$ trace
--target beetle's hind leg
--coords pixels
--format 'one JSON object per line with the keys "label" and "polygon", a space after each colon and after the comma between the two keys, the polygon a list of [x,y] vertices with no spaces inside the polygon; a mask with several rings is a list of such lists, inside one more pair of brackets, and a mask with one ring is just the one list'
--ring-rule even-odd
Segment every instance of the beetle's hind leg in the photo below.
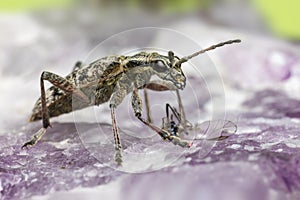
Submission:
{"label": "beetle's hind leg", "polygon": [[44,81],[46,80],[50,82],[55,86],[61,89],[66,92],[71,93],[73,93],[75,97],[86,103],[89,103],[89,99],[82,91],[78,89],[71,83],[66,79],[60,76],[50,72],[44,71],[41,75],[40,79],[41,99],[42,115],[42,119],[43,127],[35,134],[31,140],[25,143],[22,147],[22,148],[35,145],[43,136],[45,134],[48,127],[51,127],[49,117],[48,109],[46,103],[46,97],[45,92]]}
{"label": "beetle's hind leg", "polygon": [[147,119],[142,118],[142,102],[137,89],[135,89],[132,94],[132,106],[136,117],[142,122],[160,135],[164,140],[168,140],[174,144],[179,146],[188,148],[192,146],[192,144],[191,143],[176,136],[172,135],[167,131],[158,127],[146,120]]}

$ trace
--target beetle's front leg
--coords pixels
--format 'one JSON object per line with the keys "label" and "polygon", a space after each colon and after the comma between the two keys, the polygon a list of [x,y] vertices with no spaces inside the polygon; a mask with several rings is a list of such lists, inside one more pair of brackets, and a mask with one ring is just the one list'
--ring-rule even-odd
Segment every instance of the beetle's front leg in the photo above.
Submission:
{"label": "beetle's front leg", "polygon": [[148,121],[146,119],[142,118],[142,102],[137,89],[135,89],[132,94],[132,106],[136,117],[142,122],[160,135],[164,140],[168,140],[172,142],[173,144],[178,145],[182,147],[186,147],[188,148],[192,146],[192,145],[190,142],[183,140],[176,136],[171,135],[169,132],[156,126]]}
{"label": "beetle's front leg", "polygon": [[55,86],[61,89],[66,92],[71,93],[73,93],[75,97],[79,98],[81,100],[86,103],[89,103],[89,98],[81,91],[74,86],[74,85],[64,78],[60,76],[50,72],[45,71],[41,74],[40,81],[41,97],[42,113],[42,117],[43,127],[35,134],[31,140],[25,143],[22,147],[32,146],[36,144],[43,136],[46,132],[47,128],[51,126],[50,123],[47,105],[46,104],[46,98],[44,85],[44,81],[46,80],[53,84]]}
{"label": "beetle's front leg", "polygon": [[167,81],[160,80],[156,80],[149,83],[145,86],[145,88],[156,91],[168,91],[166,90],[174,91],[175,89],[176,93],[179,110],[179,121],[185,133],[188,134],[187,129],[190,125],[190,122],[186,120],[184,109],[179,91],[174,85]]}

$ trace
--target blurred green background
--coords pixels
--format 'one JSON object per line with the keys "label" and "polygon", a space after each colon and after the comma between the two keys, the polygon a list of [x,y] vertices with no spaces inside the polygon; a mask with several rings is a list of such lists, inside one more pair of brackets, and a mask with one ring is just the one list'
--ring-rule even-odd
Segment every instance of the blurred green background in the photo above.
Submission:
{"label": "blurred green background", "polygon": [[299,24],[300,14],[300,0],[290,0],[286,1],[278,0],[254,0],[254,3],[260,12],[264,17],[265,20],[274,33],[287,38],[294,40],[300,40],[300,28]]}
{"label": "blurred green background", "polygon": [[[239,9],[241,4],[251,7],[253,11],[253,15],[257,15],[268,31],[272,34],[291,40],[300,40],[300,27],[297,23],[300,18],[300,11],[299,13],[300,4],[300,0],[290,0],[286,1],[274,0],[254,0],[250,1],[234,0],[142,0],[85,0],[87,1],[79,0],[42,0],[44,1],[36,0],[2,0],[0,3],[0,8],[1,12],[31,12],[52,9],[63,9],[87,7],[95,9],[104,10],[108,7],[114,7],[118,9],[134,9],[138,10],[141,9],[147,12],[158,13],[166,15],[176,14],[175,15],[186,13],[202,13],[206,14],[213,9],[211,8],[225,6],[226,8],[231,6],[236,9]],[[227,15],[231,15],[230,10],[227,9],[229,13],[223,12],[222,8],[214,12],[220,12],[221,18],[227,19]],[[221,19],[221,24],[226,24]],[[240,24],[246,23],[245,21],[241,21]],[[241,10],[240,15],[245,14]]]}
{"label": "blurred green background", "polygon": [[70,6],[75,1],[71,0],[25,0],[3,0],[1,1],[0,2],[0,7],[1,11],[8,12],[14,12],[31,11],[43,9],[56,8]]}

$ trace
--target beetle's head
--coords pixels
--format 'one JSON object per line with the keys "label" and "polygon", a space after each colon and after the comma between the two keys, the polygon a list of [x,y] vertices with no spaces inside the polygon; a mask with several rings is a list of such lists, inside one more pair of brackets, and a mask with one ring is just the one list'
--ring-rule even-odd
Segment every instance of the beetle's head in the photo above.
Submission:
{"label": "beetle's head", "polygon": [[209,47],[196,52],[190,55],[180,58],[176,56],[173,55],[175,54],[171,51],[168,52],[168,56],[163,56],[157,53],[152,53],[149,60],[150,60],[150,64],[158,76],[164,80],[171,81],[178,89],[182,89],[185,87],[186,83],[186,79],[184,73],[183,73],[181,68],[181,64],[186,62],[191,59],[207,51],[215,49],[215,48],[234,43],[239,43],[242,41],[238,39],[234,39],[236,40],[230,40],[213,45]]}
{"label": "beetle's head", "polygon": [[157,53],[152,53],[151,56],[150,60],[150,64],[158,77],[164,80],[172,82],[178,89],[182,89],[185,87],[186,83],[186,78],[181,68],[181,64],[176,64],[180,59],[176,56],[173,55],[175,54],[171,51],[170,50],[168,56],[163,56]]}

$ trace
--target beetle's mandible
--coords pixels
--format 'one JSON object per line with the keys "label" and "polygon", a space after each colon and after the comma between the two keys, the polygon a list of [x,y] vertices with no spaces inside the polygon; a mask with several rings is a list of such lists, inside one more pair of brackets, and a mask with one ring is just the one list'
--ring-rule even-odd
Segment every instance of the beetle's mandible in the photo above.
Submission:
{"label": "beetle's mandible", "polygon": [[[44,71],[41,75],[40,80],[41,96],[37,101],[33,109],[30,121],[34,121],[42,119],[43,127],[35,134],[31,140],[25,143],[22,147],[33,146],[40,140],[50,126],[50,118],[79,109],[94,105],[99,105],[108,101],[111,112],[112,125],[115,147],[115,154],[114,159],[117,165],[121,165],[122,161],[122,149],[116,121],[115,110],[122,101],[126,95],[132,92],[132,105],[135,116],[142,122],[158,133],[162,138],[182,147],[191,147],[191,143],[159,127],[154,125],[151,121],[149,113],[148,99],[146,98],[146,105],[148,117],[146,119],[142,117],[142,102],[138,92],[139,89],[148,89],[157,91],[176,90],[179,95],[178,89],[184,89],[186,82],[186,78],[181,68],[181,64],[200,54],[224,45],[242,42],[237,38],[236,40],[229,40],[212,46],[181,58],[175,56],[173,52],[169,50],[168,55],[162,55],[155,52],[150,53],[146,52],[141,52],[131,56],[110,56],[99,59],[87,65],[82,65],[82,63],[78,62],[71,73],[65,77],[50,72]],[[45,92],[44,83],[45,79],[54,85],[47,90]],[[159,80],[153,81],[150,80],[153,75],[159,76]],[[77,100],[74,102],[73,96]]]}

